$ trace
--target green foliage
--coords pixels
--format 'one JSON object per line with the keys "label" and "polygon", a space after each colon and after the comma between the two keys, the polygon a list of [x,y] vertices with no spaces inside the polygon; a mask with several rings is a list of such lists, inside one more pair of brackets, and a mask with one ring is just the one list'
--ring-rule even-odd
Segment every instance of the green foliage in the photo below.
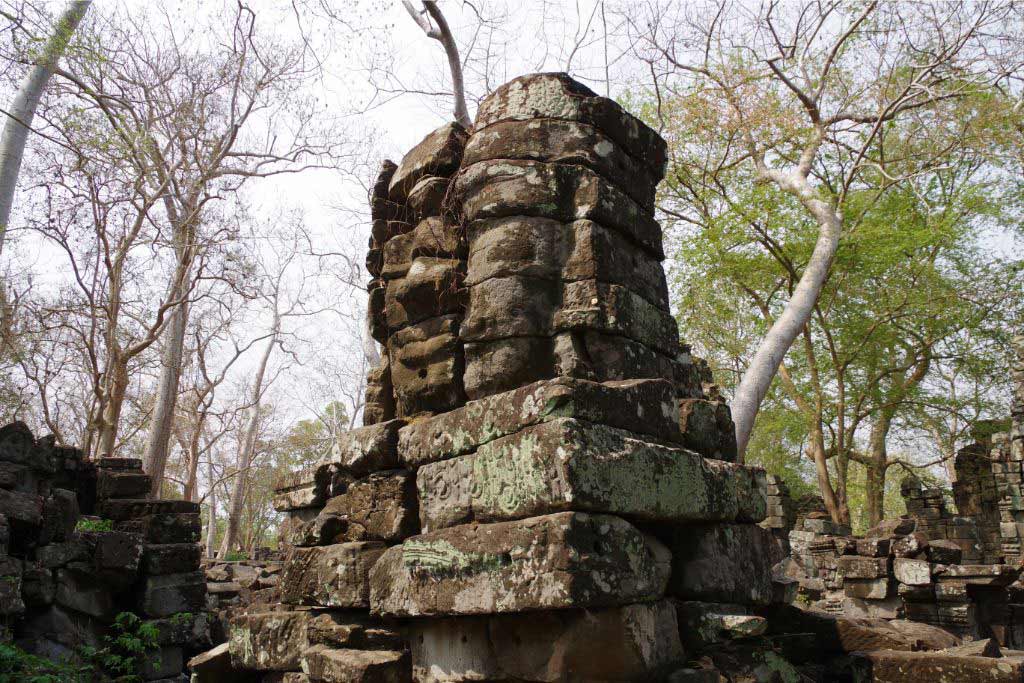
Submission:
{"label": "green foliage", "polygon": [[239,551],[232,551],[227,553],[223,560],[230,561],[241,561],[249,559],[247,553]]}
{"label": "green foliage", "polygon": [[79,532],[106,532],[113,531],[113,521],[108,519],[80,519],[77,523],[75,529]]}
{"label": "green foliage", "polygon": [[94,680],[94,671],[91,665],[78,665],[68,662],[56,662],[28,653],[12,644],[0,643],[0,683],[88,683]]}
{"label": "green foliage", "polygon": [[98,649],[86,647],[81,648],[82,658],[104,676],[115,679],[120,683],[141,683],[143,679],[140,673],[140,664],[148,659],[154,668],[160,668],[160,659],[153,654],[159,652],[159,631],[154,624],[145,622],[138,616],[129,612],[118,613],[112,626],[112,633],[104,636],[104,646]]}

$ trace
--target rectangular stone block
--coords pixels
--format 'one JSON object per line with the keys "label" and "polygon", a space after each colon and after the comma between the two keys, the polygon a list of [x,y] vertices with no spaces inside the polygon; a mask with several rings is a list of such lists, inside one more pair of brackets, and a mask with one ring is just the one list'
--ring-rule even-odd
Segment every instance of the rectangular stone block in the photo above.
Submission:
{"label": "rectangular stone block", "polygon": [[602,609],[584,610],[575,609],[536,613],[415,620],[410,626],[413,678],[422,683],[449,683],[478,680],[566,681],[633,681],[652,680],[661,668],[683,658],[674,606],[666,601]]}
{"label": "rectangular stone block", "polygon": [[279,611],[243,614],[231,618],[229,629],[229,641],[232,665],[236,668],[263,671],[287,671],[301,669],[301,654],[309,645],[307,633],[308,624],[315,615],[310,610],[300,611]]}
{"label": "rectangular stone block", "polygon": [[274,482],[274,495],[272,499],[272,505],[277,512],[284,512],[323,505],[326,496],[322,485],[318,485],[316,478],[317,466],[304,468],[297,472],[287,474]]}
{"label": "rectangular stone block", "polygon": [[879,600],[884,599],[889,595],[891,588],[889,579],[884,577],[876,579],[846,579],[843,584],[844,594],[848,597],[863,599]]}
{"label": "rectangular stone block", "polygon": [[371,611],[386,616],[415,616],[489,614],[575,607],[602,607],[654,600],[663,595],[671,569],[671,558],[666,547],[623,520],[614,516],[567,512],[517,521],[485,525],[471,524],[416,536],[386,551],[371,571]]}
{"label": "rectangular stone block", "polygon": [[331,454],[318,464],[318,478],[327,466],[334,465],[355,476],[363,475],[380,470],[394,469],[399,466],[397,453],[398,431],[406,422],[402,420],[391,420],[354,429],[339,435],[332,447]]}
{"label": "rectangular stone block", "polygon": [[143,582],[140,605],[145,615],[153,617],[163,617],[182,612],[197,612],[204,608],[206,593],[206,578],[202,571],[147,577]]}
{"label": "rectangular stone block", "polygon": [[897,580],[904,584],[915,586],[923,586],[931,584],[932,580],[931,575],[931,565],[927,560],[904,558],[896,558],[893,562],[893,571]]}
{"label": "rectangular stone block", "polygon": [[97,476],[97,486],[96,493],[99,498],[136,498],[143,497],[149,493],[151,486],[151,478],[142,472],[99,469]]}
{"label": "rectangular stone block", "polygon": [[155,514],[167,515],[172,514],[200,514],[200,503],[180,500],[146,499],[114,499],[100,502],[98,513],[101,517],[115,521],[123,521]]}
{"label": "rectangular stone block", "polygon": [[772,600],[771,547],[774,542],[771,532],[754,524],[702,524],[689,526],[674,526],[666,531],[666,540],[672,554],[673,567],[669,590],[672,595],[688,600],[743,604],[767,604]]}
{"label": "rectangular stone block", "polygon": [[392,470],[372,474],[349,485],[345,493],[328,500],[318,517],[321,529],[326,531],[321,539],[330,544],[336,536],[343,536],[345,541],[372,540],[397,541],[420,532],[415,474],[405,470]]}
{"label": "rectangular stone block", "polygon": [[286,557],[279,584],[282,602],[288,604],[346,608],[364,608],[369,606],[369,571],[384,551],[385,545],[379,542],[354,542],[316,547],[290,549]]}
{"label": "rectangular stone block", "polygon": [[841,575],[853,579],[870,579],[883,577],[889,575],[890,561],[889,557],[879,558],[872,558],[846,555],[839,558],[838,563],[838,569]]}
{"label": "rectangular stone block", "polygon": [[316,645],[302,653],[302,669],[313,681],[327,681],[373,683],[412,683],[411,671],[408,653],[398,651],[374,650],[336,649],[321,645]]}
{"label": "rectangular stone block", "polygon": [[560,418],[570,418],[612,426],[670,441],[678,441],[680,436],[673,384],[664,380],[631,380],[603,383],[563,377],[536,382],[514,390],[472,401],[453,411],[406,425],[399,432],[399,454],[405,466],[414,467],[472,452],[485,443],[516,432],[527,426]]}
{"label": "rectangular stone block", "polygon": [[144,546],[142,559],[143,573],[151,575],[156,575],[189,572],[199,568],[202,556],[202,546],[196,543],[179,543],[175,544],[151,544]]}
{"label": "rectangular stone block", "polygon": [[[435,529],[468,522],[517,519],[570,510],[615,514],[657,521],[731,521],[739,517],[739,486],[745,482],[750,486],[750,475],[736,474],[744,466],[712,467],[701,456],[689,451],[646,442],[625,431],[568,418],[558,418],[484,444],[473,454],[420,467],[417,477],[422,528]],[[755,491],[742,491],[748,495],[761,495]]]}

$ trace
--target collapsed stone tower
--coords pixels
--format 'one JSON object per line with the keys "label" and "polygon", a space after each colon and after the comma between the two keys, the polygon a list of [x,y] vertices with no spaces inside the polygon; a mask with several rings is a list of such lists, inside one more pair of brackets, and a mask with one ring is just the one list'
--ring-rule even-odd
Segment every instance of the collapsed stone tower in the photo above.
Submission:
{"label": "collapsed stone tower", "polygon": [[280,486],[277,502],[289,517],[280,606],[237,619],[229,650],[237,668],[305,672],[305,680],[528,681],[655,681],[686,661],[679,630],[697,634],[709,614],[723,613],[741,621],[749,608],[772,601],[770,532],[756,525],[766,516],[764,472],[736,463],[731,421],[705,366],[681,346],[668,303],[660,228],[654,217],[654,193],[666,160],[666,143],[638,119],[563,74],[536,74],[504,84],[483,102],[471,131],[450,123],[428,136],[397,165],[386,163],[372,192],[373,230],[367,264],[372,277],[369,315],[373,335],[385,349],[381,366],[370,375],[365,426],[342,437],[328,459]]}

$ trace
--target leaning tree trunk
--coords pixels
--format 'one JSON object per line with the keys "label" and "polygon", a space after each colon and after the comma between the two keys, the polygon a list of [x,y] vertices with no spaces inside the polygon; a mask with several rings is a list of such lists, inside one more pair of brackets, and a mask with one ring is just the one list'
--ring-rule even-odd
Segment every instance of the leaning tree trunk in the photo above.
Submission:
{"label": "leaning tree trunk", "polygon": [[273,331],[269,339],[253,382],[251,399],[246,429],[238,449],[238,470],[235,476],[229,502],[227,523],[219,554],[222,559],[229,553],[236,543],[243,506],[248,487],[250,466],[255,450],[259,424],[260,402],[263,390],[263,383],[268,362],[277,339],[279,320],[275,320]]}
{"label": "leaning tree trunk", "polygon": [[0,253],[3,248],[25,146],[37,106],[61,56],[65,51],[74,32],[91,3],[91,0],[76,0],[68,4],[59,19],[39,58],[21,83],[9,110],[0,139]]}
{"label": "leaning tree trunk", "polygon": [[839,244],[842,225],[841,217],[831,206],[813,196],[813,191],[804,179],[796,179],[788,176],[778,181],[781,187],[799,198],[804,206],[814,215],[819,225],[819,234],[814,250],[787,305],[763,339],[744,373],[731,404],[732,415],[735,423],[739,458],[743,461],[759,408],[788,350],[809,321],[828,275]]}
{"label": "leaning tree trunk", "polygon": [[211,559],[215,558],[216,554],[214,548],[216,537],[216,526],[217,522],[216,503],[216,490],[212,458],[208,461],[207,472],[210,488],[208,497],[209,510],[206,543],[206,557]]}

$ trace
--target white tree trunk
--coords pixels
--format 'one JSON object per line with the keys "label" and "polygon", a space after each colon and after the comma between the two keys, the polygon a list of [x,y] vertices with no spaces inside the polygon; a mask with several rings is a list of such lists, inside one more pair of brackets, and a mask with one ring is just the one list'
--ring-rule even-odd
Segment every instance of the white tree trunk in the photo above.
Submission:
{"label": "white tree trunk", "polygon": [[276,343],[280,324],[279,317],[274,322],[273,332],[268,341],[253,381],[251,398],[246,428],[239,446],[237,462],[239,472],[235,475],[228,507],[228,515],[227,524],[218,557],[224,558],[231,550],[237,538],[240,519],[249,482],[249,470],[255,451],[259,427],[259,416],[264,377],[272,351]]}
{"label": "white tree trunk", "polygon": [[207,472],[210,488],[208,496],[209,506],[209,513],[206,543],[206,557],[212,559],[216,557],[216,551],[214,546],[216,538],[216,523],[217,523],[215,478],[212,457],[208,462]]}
{"label": "white tree trunk", "polygon": [[788,350],[811,318],[820,293],[827,278],[840,241],[842,225],[841,218],[832,207],[814,196],[805,179],[787,176],[776,180],[782,188],[798,197],[803,205],[813,214],[819,224],[818,238],[811,256],[787,305],[763,339],[743,376],[732,401],[731,408],[736,430],[739,460],[743,461],[759,408]]}
{"label": "white tree trunk", "polygon": [[0,253],[2,251],[12,207],[13,199],[28,134],[30,130],[36,109],[47,84],[79,23],[90,5],[92,0],[76,0],[67,4],[39,58],[21,83],[8,112],[0,140]]}
{"label": "white tree trunk", "polygon": [[161,372],[156,401],[151,418],[150,429],[144,456],[144,470],[152,479],[151,497],[159,497],[165,472],[181,376],[184,344],[189,308],[187,303],[183,302],[172,310],[168,333],[161,359]]}

